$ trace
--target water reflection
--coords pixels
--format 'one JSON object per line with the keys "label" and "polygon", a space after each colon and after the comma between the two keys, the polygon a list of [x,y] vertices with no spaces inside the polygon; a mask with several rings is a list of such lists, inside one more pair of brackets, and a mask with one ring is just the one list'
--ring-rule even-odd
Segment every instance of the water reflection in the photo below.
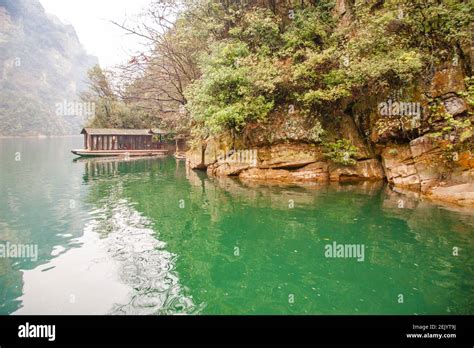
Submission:
{"label": "water reflection", "polygon": [[[222,278],[224,274],[234,274],[238,291],[233,291],[224,302],[239,302],[252,294],[245,288],[250,284],[259,283],[258,293],[262,295],[247,301],[244,313],[323,313],[327,314],[374,313],[423,314],[434,313],[473,313],[474,283],[473,238],[474,215],[472,210],[449,208],[424,201],[415,194],[395,192],[381,182],[370,183],[292,186],[288,185],[266,185],[229,178],[207,178],[193,171],[187,171],[187,177],[195,189],[195,202],[210,214],[208,230],[219,230],[219,235],[209,233],[207,244],[215,244],[209,253],[217,256],[209,264],[221,265],[214,271]],[[322,251],[325,244],[334,241],[367,245],[366,263],[337,262],[324,258]],[[232,264],[229,259],[231,246],[237,246],[254,259],[236,258]],[[299,305],[289,306],[284,299],[289,293],[296,294],[301,301]],[[215,276],[212,298],[225,298],[226,294],[222,292]],[[408,302],[402,306],[397,303],[395,296],[402,292]],[[217,313],[226,310],[223,304],[210,308]],[[453,255],[453,247],[464,250],[457,256]],[[253,279],[253,274],[259,274],[259,280]],[[202,287],[194,282],[193,289]]]}
{"label": "water reflection", "polygon": [[[59,248],[67,250],[75,247],[72,238],[81,237],[86,219],[80,203],[86,189],[80,184],[81,169],[73,166],[71,162],[72,156],[61,149],[74,147],[80,139],[72,138],[39,139],[29,138],[25,139],[0,139],[0,243],[38,245],[38,260],[23,258],[0,258],[0,314],[10,314],[22,305],[18,299],[24,292],[23,271],[35,269],[51,261]],[[16,160],[16,153],[20,154],[20,161]],[[71,206],[71,201],[77,202],[73,209]]]}
{"label": "water reflection", "polygon": [[128,181],[127,176],[148,171],[152,163],[160,165],[151,159],[126,161],[109,159],[81,161],[84,168],[83,179],[89,190],[83,205],[88,207],[88,215],[83,231],[83,235],[70,241],[75,248],[71,250],[58,245],[51,252],[52,259],[39,267],[23,271],[22,278],[23,287],[21,296],[15,296],[19,307],[15,314],[197,314],[204,308],[204,304],[195,305],[192,298],[184,294],[185,290],[180,284],[175,268],[176,254],[168,252],[165,248],[166,244],[158,239],[152,223],[144,216],[134,209],[134,204],[123,197],[123,185]]}
{"label": "water reflection", "polygon": [[102,207],[94,212],[95,219],[91,222],[90,227],[94,232],[101,236],[104,247],[112,259],[118,263],[118,274],[121,281],[132,289],[126,301],[115,304],[110,314],[160,314],[197,313],[202,306],[198,307],[193,302],[191,297],[184,295],[178,276],[175,271],[175,261],[178,256],[165,250],[166,244],[158,239],[149,220],[137,212],[127,200],[122,198],[121,184],[117,183],[110,191]]}
{"label": "water reflection", "polygon": [[[216,179],[185,168],[184,163],[172,159],[90,160],[73,162],[71,156],[63,155],[73,146],[64,141],[49,140],[42,143],[22,144],[26,162],[19,165],[11,160],[18,145],[14,142],[0,148],[7,170],[0,169],[0,193],[5,197],[0,206],[0,239],[40,244],[40,259],[35,263],[25,260],[0,259],[0,313],[162,314],[179,313],[240,314],[351,314],[364,313],[399,314],[472,313],[474,300],[473,213],[424,202],[420,197],[391,190],[381,182],[338,185],[264,185],[227,178]],[[367,245],[364,263],[324,258],[324,245],[333,241]],[[396,302],[398,293],[403,293],[406,301],[403,306]],[[452,257],[453,246],[460,249],[459,257]],[[293,294],[296,302],[289,304],[288,295]],[[36,158],[34,154],[41,146],[45,147]],[[70,199],[76,201],[71,209]]]}

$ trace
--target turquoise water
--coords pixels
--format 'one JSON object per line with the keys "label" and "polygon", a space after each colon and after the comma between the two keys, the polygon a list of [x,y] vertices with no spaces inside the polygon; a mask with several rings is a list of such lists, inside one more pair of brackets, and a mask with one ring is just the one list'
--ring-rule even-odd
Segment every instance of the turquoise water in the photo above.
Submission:
{"label": "turquoise water", "polygon": [[[249,184],[230,178],[218,179],[208,178],[205,173],[186,170],[183,161],[167,158],[124,161],[84,160],[75,161],[69,149],[82,147],[82,138],[54,138],[50,139],[0,139],[0,244],[37,245],[38,258],[0,257],[0,314],[7,314],[409,314],[474,314],[474,254],[473,250],[474,214],[472,210],[447,208],[394,192],[383,184],[333,185],[299,187]],[[363,257],[325,257],[327,245],[335,243],[364,247]]]}

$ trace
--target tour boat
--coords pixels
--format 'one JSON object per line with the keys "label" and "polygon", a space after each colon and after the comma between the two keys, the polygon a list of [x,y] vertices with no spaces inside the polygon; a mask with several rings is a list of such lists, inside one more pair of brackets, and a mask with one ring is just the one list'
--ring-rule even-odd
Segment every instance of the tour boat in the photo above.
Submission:
{"label": "tour boat", "polygon": [[84,136],[84,149],[74,149],[70,151],[76,155],[86,157],[113,157],[118,156],[122,157],[149,156],[168,155],[167,147],[162,138],[166,133],[158,129],[110,129],[84,128],[81,132]]}

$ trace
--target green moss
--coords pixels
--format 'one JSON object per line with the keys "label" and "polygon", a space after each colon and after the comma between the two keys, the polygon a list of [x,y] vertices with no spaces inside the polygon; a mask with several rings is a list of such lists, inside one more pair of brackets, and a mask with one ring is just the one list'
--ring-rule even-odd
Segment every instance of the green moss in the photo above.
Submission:
{"label": "green moss", "polygon": [[398,153],[399,153],[397,149],[390,149],[388,152],[389,155],[394,156],[398,155]]}

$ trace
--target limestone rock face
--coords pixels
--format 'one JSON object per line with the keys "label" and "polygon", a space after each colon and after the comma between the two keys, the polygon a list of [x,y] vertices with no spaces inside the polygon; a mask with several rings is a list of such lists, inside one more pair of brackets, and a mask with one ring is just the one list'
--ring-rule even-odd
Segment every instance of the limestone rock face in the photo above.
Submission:
{"label": "limestone rock face", "polygon": [[[254,164],[218,159],[223,140],[209,141],[204,152],[190,153],[187,160],[197,168],[206,169],[208,174],[214,176],[239,176],[242,180],[284,183],[310,183],[356,181],[381,181],[386,178],[394,190],[412,192],[420,197],[462,205],[474,205],[474,158],[466,147],[450,162],[446,155],[446,148],[456,140],[455,136],[442,133],[447,126],[443,111],[453,115],[458,122],[469,117],[470,106],[459,92],[465,91],[464,74],[460,66],[445,65],[437,68],[430,81],[419,81],[399,102],[419,103],[420,108],[416,114],[391,114],[382,116],[380,112],[373,111],[365,118],[367,109],[381,101],[375,96],[349,108],[350,100],[345,101],[332,117],[333,123],[320,118],[326,132],[325,143],[347,138],[358,150],[354,157],[355,165],[346,166],[333,163],[323,156],[323,147],[314,138],[315,118],[307,117],[281,107],[265,122],[249,124],[244,128],[242,143],[238,145],[233,143],[233,148],[257,149],[258,154]],[[337,0],[334,12],[340,20],[351,13],[353,0]],[[432,112],[430,107],[434,98],[443,105],[444,110],[437,114]],[[435,140],[433,136],[440,131],[444,138]],[[363,138],[370,135],[370,139]]]}
{"label": "limestone rock face", "polygon": [[384,174],[383,169],[379,161],[375,159],[359,161],[353,166],[333,165],[323,161],[315,162],[300,168],[291,170],[285,169],[261,168],[254,168],[242,171],[238,177],[249,180],[259,180],[289,182],[316,182],[339,181],[381,180],[384,178]]}
{"label": "limestone rock face", "polygon": [[430,190],[428,196],[430,199],[439,200],[450,203],[454,203],[456,204],[474,206],[474,183],[467,183],[463,184],[446,186],[435,187]]}
{"label": "limestone rock face", "polygon": [[206,167],[204,163],[204,152],[205,151],[200,148],[190,148],[186,153],[186,163],[189,168],[194,169],[205,169]]}
{"label": "limestone rock face", "polygon": [[402,187],[416,189],[420,189],[420,179],[412,158],[409,146],[398,146],[400,152],[395,155],[390,154],[390,151],[394,151],[394,147],[384,149],[382,154],[384,170],[388,181],[398,187]]}
{"label": "limestone rock face", "polygon": [[243,130],[243,135],[246,142],[245,147],[258,147],[269,146],[281,143],[311,143],[315,141],[315,136],[311,130],[315,125],[311,119],[301,114],[294,110],[294,106],[289,105],[287,109],[280,108],[274,111],[267,121],[256,123],[249,123]]}
{"label": "limestone rock face", "polygon": [[412,136],[418,132],[418,129],[421,124],[421,120],[414,117],[408,117],[404,116],[402,117],[388,117],[380,118],[376,123],[374,128],[372,129],[370,137],[372,142],[376,144],[385,144],[391,141],[396,140],[404,140],[406,141]]}
{"label": "limestone rock face", "polygon": [[316,162],[295,170],[275,169],[269,169],[253,168],[242,172],[239,176],[240,178],[245,180],[266,181],[289,182],[325,182],[329,180],[328,165],[326,162]]}
{"label": "limestone rock face", "polygon": [[367,160],[357,161],[355,165],[351,166],[335,165],[331,165],[329,169],[330,181],[342,181],[365,180],[381,180],[385,177],[383,169],[381,163],[376,159],[369,159]]}
{"label": "limestone rock face", "polygon": [[314,145],[301,143],[299,144],[289,144],[283,143],[264,147],[258,149],[258,166],[261,168],[296,168],[305,166],[305,165],[319,161],[323,159],[323,155],[321,149]]}
{"label": "limestone rock face", "polygon": [[360,159],[365,159],[373,157],[373,155],[365,143],[360,135],[353,118],[348,115],[344,114],[342,117],[342,121],[340,126],[341,128],[340,130],[343,137],[351,141],[354,146],[358,148],[355,158]]}
{"label": "limestone rock face", "polygon": [[424,154],[431,152],[436,149],[436,146],[429,136],[422,136],[424,137],[420,137],[413,140],[409,143],[411,153],[413,158],[419,157]]}
{"label": "limestone rock face", "polygon": [[277,169],[267,169],[253,168],[243,172],[239,176],[239,178],[243,179],[259,181],[279,181],[286,182],[291,180],[291,172],[287,170]]}
{"label": "limestone rock face", "polygon": [[429,136],[423,136],[410,141],[410,150],[412,154],[413,161],[420,180],[420,187],[423,192],[440,180],[443,172],[446,172],[446,169],[439,165],[440,157],[442,155],[442,151]]}
{"label": "limestone rock face", "polygon": [[232,144],[231,140],[227,134],[226,134],[218,138],[210,138],[205,141],[204,140],[200,146],[191,147],[186,153],[187,165],[192,169],[197,169],[204,170],[210,165],[214,163],[221,157],[230,149]]}
{"label": "limestone rock face", "polygon": [[188,165],[192,167],[207,170],[208,175],[217,177],[236,176],[245,181],[254,181],[282,183],[313,183],[359,181],[380,181],[385,179],[397,189],[414,190],[426,198],[461,205],[473,205],[474,195],[472,188],[474,181],[474,159],[468,151],[459,154],[459,158],[449,167],[439,159],[444,154],[438,142],[425,134],[407,143],[382,145],[380,152],[381,161],[375,158],[357,160],[354,165],[348,166],[333,163],[324,158],[322,150],[319,146],[303,143],[283,143],[256,148],[251,161],[243,161],[236,153],[223,158],[220,154],[221,145],[216,142],[208,142],[208,147],[202,151],[190,150],[187,155]]}
{"label": "limestone rock face", "polygon": [[[469,152],[460,153],[458,160],[453,163],[452,167],[448,167],[446,163],[440,160],[442,155],[442,151],[437,142],[427,135],[412,140],[409,144],[393,144],[387,147],[382,150],[382,163],[388,182],[399,188],[406,188],[418,190],[427,197],[437,200],[441,200],[462,205],[471,205],[474,200],[474,192],[471,187],[474,183],[474,159]],[[465,193],[461,193],[460,188],[465,188]]]}
{"label": "limestone rock face", "polygon": [[224,156],[220,156],[217,161],[207,167],[207,174],[215,176],[235,176],[239,174],[244,170],[256,167],[257,161],[257,150],[252,151],[236,152],[230,155]]}
{"label": "limestone rock face", "polygon": [[253,167],[247,164],[232,164],[228,162],[225,162],[221,163],[217,162],[207,167],[207,174],[209,175],[220,176],[234,176],[238,175],[243,171],[247,169],[252,168]]}
{"label": "limestone rock face", "polygon": [[456,93],[465,90],[464,79],[464,75],[460,65],[456,66],[450,66],[446,68],[440,69],[436,71],[432,79],[430,87],[430,93],[432,98],[440,97],[446,94],[451,93]]}
{"label": "limestone rock face", "polygon": [[324,182],[329,180],[329,174],[328,170],[329,166],[327,162],[316,162],[305,166],[293,172],[294,176],[300,180],[307,181],[307,180],[320,182]]}
{"label": "limestone rock face", "polygon": [[382,161],[388,182],[400,187],[415,189],[420,189],[424,191],[435,183],[440,177],[439,169],[434,166],[435,160],[440,154],[440,150],[431,140],[427,135],[413,140],[408,144],[396,145],[392,145],[383,149],[382,154]]}

